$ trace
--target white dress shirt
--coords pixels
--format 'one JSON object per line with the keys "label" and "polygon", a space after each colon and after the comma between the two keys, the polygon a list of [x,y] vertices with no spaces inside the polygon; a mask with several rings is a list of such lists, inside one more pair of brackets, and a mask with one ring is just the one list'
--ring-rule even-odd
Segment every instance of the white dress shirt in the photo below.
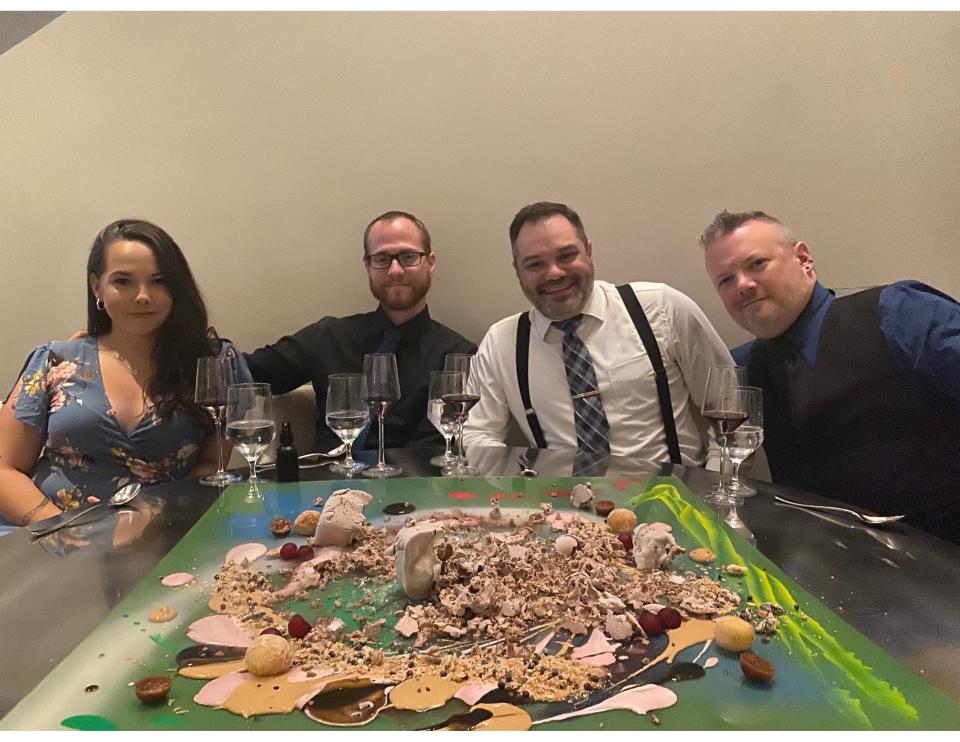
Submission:
{"label": "white dress shirt", "polygon": [[[613,283],[595,281],[577,332],[592,357],[605,413],[610,424],[610,454],[663,462],[669,458],[653,369],[634,324]],[[708,442],[697,421],[710,366],[735,364],[721,338],[701,310],[689,297],[665,284],[636,282],[629,284],[634,289],[659,345],[668,380],[682,463],[701,466],[706,462]],[[532,446],[536,445],[521,402],[516,370],[516,332],[519,314],[501,320],[488,330],[471,365],[469,386],[481,399],[470,412],[464,428],[465,446],[504,446],[511,414]],[[573,406],[563,362],[562,345],[563,332],[535,307],[530,310],[529,393],[548,447],[577,449]],[[710,435],[710,458],[719,460],[719,452]]]}

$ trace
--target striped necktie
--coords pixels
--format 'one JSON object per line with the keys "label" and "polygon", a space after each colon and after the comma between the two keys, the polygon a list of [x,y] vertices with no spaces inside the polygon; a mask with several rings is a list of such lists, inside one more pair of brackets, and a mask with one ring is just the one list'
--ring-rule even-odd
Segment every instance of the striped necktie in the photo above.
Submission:
{"label": "striped necktie", "polygon": [[585,345],[576,333],[583,316],[578,314],[572,318],[551,323],[564,333],[562,348],[564,365],[574,409],[574,419],[578,450],[596,453],[609,453],[609,423],[605,414],[597,383],[596,375],[591,356]]}

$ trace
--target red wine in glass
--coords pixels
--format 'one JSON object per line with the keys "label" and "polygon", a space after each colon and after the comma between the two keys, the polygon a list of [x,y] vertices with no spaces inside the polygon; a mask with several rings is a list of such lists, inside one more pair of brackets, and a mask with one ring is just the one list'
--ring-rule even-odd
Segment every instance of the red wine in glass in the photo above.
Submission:
{"label": "red wine in glass", "polygon": [[450,405],[459,417],[465,417],[471,408],[480,401],[479,395],[463,393],[456,393],[452,394],[444,394],[441,398],[445,404]]}
{"label": "red wine in glass", "polygon": [[371,410],[371,412],[381,417],[385,416],[390,406],[394,403],[394,399],[378,395],[371,395],[366,398],[366,401]]}
{"label": "red wine in glass", "polygon": [[747,420],[750,415],[745,411],[706,410],[702,414],[712,426],[714,431],[718,437],[726,436],[734,431]]}

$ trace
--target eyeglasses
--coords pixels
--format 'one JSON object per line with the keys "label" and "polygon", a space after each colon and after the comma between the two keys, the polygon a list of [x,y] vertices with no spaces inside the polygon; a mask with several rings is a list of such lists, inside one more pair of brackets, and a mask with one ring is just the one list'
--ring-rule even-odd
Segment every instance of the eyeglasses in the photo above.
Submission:
{"label": "eyeglasses", "polygon": [[389,269],[395,259],[402,268],[411,268],[419,265],[426,254],[425,252],[411,251],[404,251],[396,254],[392,254],[384,252],[371,255],[365,255],[363,259],[366,264],[371,268],[379,270]]}

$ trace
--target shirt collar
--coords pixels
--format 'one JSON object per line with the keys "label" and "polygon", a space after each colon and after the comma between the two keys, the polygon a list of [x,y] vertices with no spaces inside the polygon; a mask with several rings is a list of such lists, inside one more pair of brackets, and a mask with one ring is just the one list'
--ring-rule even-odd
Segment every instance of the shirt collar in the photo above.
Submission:
{"label": "shirt collar", "polygon": [[[584,317],[581,327],[592,318],[602,325],[606,316],[606,296],[595,280],[586,303],[580,312]],[[538,337],[545,339],[548,332],[552,329],[561,335],[561,331],[552,325],[553,320],[549,319],[535,307],[531,311],[531,323]]]}
{"label": "shirt collar", "polygon": [[819,332],[826,310],[834,298],[833,293],[824,287],[817,281],[808,303],[795,321],[780,337],[795,349],[803,353],[812,347],[815,353],[815,342],[810,342],[819,336]]}
{"label": "shirt collar", "polygon": [[395,326],[390,320],[382,306],[378,305],[377,309],[369,315],[369,322],[367,337],[382,335],[387,328],[394,326],[401,332],[401,341],[414,341],[420,339],[430,329],[431,321],[428,307],[424,307],[423,311],[406,322]]}

